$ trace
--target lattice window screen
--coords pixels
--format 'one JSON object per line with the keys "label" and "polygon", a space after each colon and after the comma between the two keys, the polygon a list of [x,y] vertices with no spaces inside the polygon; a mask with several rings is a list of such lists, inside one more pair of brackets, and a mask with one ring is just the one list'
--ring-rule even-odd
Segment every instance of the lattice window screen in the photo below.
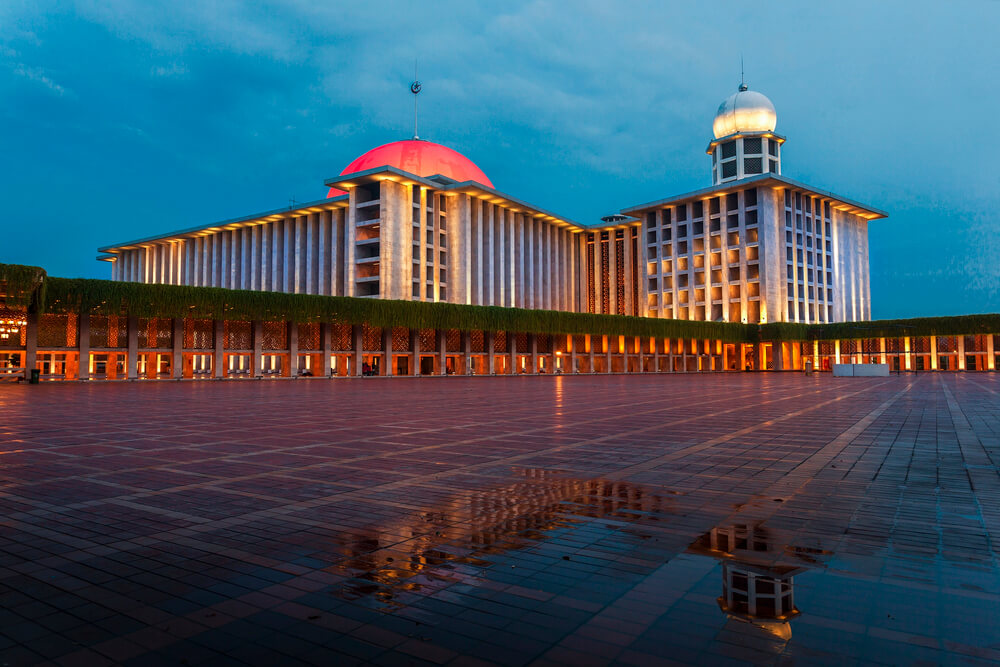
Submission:
{"label": "lattice window screen", "polygon": [[472,331],[470,334],[470,347],[472,352],[485,352],[485,336],[483,331]]}
{"label": "lattice window screen", "polygon": [[382,327],[372,327],[364,323],[362,334],[364,351],[378,351],[382,350]]}
{"label": "lattice window screen", "polygon": [[395,327],[392,331],[392,350],[399,352],[403,352],[408,351],[410,346],[409,341],[409,329],[404,327]]}
{"label": "lattice window screen", "polygon": [[252,334],[252,323],[248,321],[226,321],[224,324],[224,348],[232,350],[251,350],[253,347]]}
{"label": "lattice window screen", "polygon": [[42,348],[51,347],[71,347],[76,345],[76,318],[66,315],[44,314],[39,316],[38,325],[38,347]]}
{"label": "lattice window screen", "polygon": [[185,319],[184,326],[184,334],[183,347],[186,349],[212,349],[214,346],[214,340],[213,321],[209,319]]}
{"label": "lattice window screen", "polygon": [[288,331],[286,322],[274,322],[266,321],[262,323],[263,325],[262,349],[271,351],[287,349],[288,345],[287,338]]}
{"label": "lattice window screen", "polygon": [[436,338],[434,329],[421,329],[419,333],[420,348],[421,352],[436,352]]}
{"label": "lattice window screen", "polygon": [[321,349],[320,330],[320,323],[298,323],[298,349],[305,351],[317,351]]}
{"label": "lattice window screen", "polygon": [[334,324],[331,328],[332,341],[331,342],[331,349],[337,351],[349,351],[353,349],[352,332],[352,326],[348,324]]}

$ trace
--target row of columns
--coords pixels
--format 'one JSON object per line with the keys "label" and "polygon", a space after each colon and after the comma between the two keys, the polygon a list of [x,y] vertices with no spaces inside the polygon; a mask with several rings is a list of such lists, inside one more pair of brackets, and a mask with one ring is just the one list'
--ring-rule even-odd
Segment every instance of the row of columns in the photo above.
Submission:
{"label": "row of columns", "polygon": [[[411,373],[419,373],[421,356],[432,353],[437,361],[436,374],[447,374],[446,360],[448,356],[458,356],[457,374],[471,374],[470,362],[473,355],[486,356],[488,373],[494,371],[497,357],[505,357],[507,372],[517,374],[520,356],[527,360],[526,372],[535,373],[540,370],[539,357],[550,356],[554,367],[560,357],[564,360],[562,372],[574,372],[580,359],[586,359],[592,372],[597,359],[603,357],[605,372],[611,372],[613,359],[621,358],[624,371],[628,371],[630,359],[637,359],[639,373],[651,359],[653,370],[659,370],[661,359],[667,358],[669,370],[674,370],[676,360],[680,360],[680,370],[687,370],[689,358],[721,358],[722,370],[743,370],[748,361],[754,369],[762,369],[766,362],[764,348],[770,346],[769,356],[776,371],[801,369],[805,361],[799,342],[760,343],[752,346],[737,345],[733,349],[716,341],[708,341],[711,354],[705,354],[705,341],[688,339],[668,339],[670,344],[664,348],[661,339],[625,337],[626,345],[620,346],[616,336],[591,336],[580,351],[569,336],[566,352],[539,353],[536,335],[528,334],[528,350],[517,351],[517,334],[508,332],[504,351],[495,351],[495,332],[484,332],[483,352],[473,351],[471,332],[461,332],[460,351],[447,351],[446,330],[436,330],[432,349],[421,349],[419,330],[409,329],[408,350],[393,351],[392,328],[382,329],[381,351],[364,350],[363,326],[352,326],[350,351],[332,350],[331,324],[320,323],[320,350],[299,350],[298,327],[294,322],[288,327],[287,350],[263,350],[263,321],[253,321],[252,326],[252,368],[255,376],[262,375],[261,360],[265,354],[289,354],[289,374],[296,375],[299,351],[322,355],[320,374],[328,376],[331,370],[331,357],[334,353],[351,355],[351,375],[361,375],[363,356],[380,356],[381,375],[394,375],[393,358],[400,354],[408,356]],[[182,378],[184,353],[212,354],[212,375],[217,378],[226,377],[225,354],[235,352],[225,349],[225,323],[219,319],[213,323],[213,347],[209,350],[187,350],[183,348],[184,319],[174,318],[172,322],[171,374],[175,378]],[[138,355],[143,352],[138,345],[138,317],[127,317],[126,378],[138,379]],[[76,350],[79,354],[78,379],[89,379],[90,337],[90,317],[79,317]],[[931,336],[929,353],[914,352],[911,337],[902,337],[901,370],[915,370],[914,357],[926,354],[930,356],[930,371],[938,368],[937,337]],[[36,367],[37,351],[38,315],[28,314],[24,371]],[[997,370],[996,349],[993,335],[986,335],[985,367],[975,370]],[[867,352],[883,363],[898,355],[887,350],[887,339],[880,338],[878,352]],[[966,370],[964,336],[957,337],[957,370]],[[841,340],[834,342],[834,364],[842,361]],[[820,360],[818,341],[812,343],[812,359]]]}
{"label": "row of columns", "polygon": [[112,279],[119,281],[218,287],[238,289],[331,295],[345,295],[344,257],[345,253],[344,209],[335,209],[276,219],[233,229],[219,229],[192,237],[182,237],[122,251],[112,260]]}

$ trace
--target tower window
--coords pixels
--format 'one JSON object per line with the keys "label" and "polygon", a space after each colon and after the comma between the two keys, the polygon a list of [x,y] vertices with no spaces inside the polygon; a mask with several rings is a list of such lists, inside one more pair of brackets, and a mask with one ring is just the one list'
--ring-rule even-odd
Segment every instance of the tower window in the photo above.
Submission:
{"label": "tower window", "polygon": [[775,160],[769,160],[769,173],[777,173],[778,171],[778,162]]}
{"label": "tower window", "polygon": [[762,173],[762,159],[758,157],[753,158],[744,158],[744,173],[749,174],[757,174]]}
{"label": "tower window", "polygon": [[732,158],[736,156],[736,146],[734,141],[730,141],[721,145],[721,155],[723,159]]}
{"label": "tower window", "polygon": [[729,162],[724,162],[722,165],[722,178],[732,178],[736,176],[736,161],[731,161]]}
{"label": "tower window", "polygon": [[779,143],[771,139],[768,143],[768,152],[770,156],[777,157],[778,144]]}
{"label": "tower window", "polygon": [[757,205],[757,191],[755,188],[751,188],[744,191],[744,203],[745,207],[751,207]]}
{"label": "tower window", "polygon": [[743,142],[744,154],[760,154],[762,151],[762,140],[758,137],[753,138],[744,138]]}

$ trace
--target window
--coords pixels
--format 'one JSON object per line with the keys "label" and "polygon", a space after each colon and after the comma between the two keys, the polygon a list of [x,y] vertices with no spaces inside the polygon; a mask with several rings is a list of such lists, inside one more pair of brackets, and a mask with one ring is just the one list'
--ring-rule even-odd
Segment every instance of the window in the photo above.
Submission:
{"label": "window", "polygon": [[744,158],[744,174],[758,174],[762,173],[762,160],[758,157],[753,158]]}
{"label": "window", "polygon": [[683,222],[687,220],[687,205],[681,205],[677,207],[676,212],[677,213],[676,220],[678,222]]}
{"label": "window", "polygon": [[731,158],[735,157],[736,153],[736,148],[735,141],[732,141],[721,144],[721,154],[723,159]]}
{"label": "window", "polygon": [[743,142],[744,154],[760,154],[762,151],[762,141],[760,137],[756,137],[754,138],[744,138]]}
{"label": "window", "polygon": [[729,162],[724,162],[722,165],[722,178],[732,178],[736,176],[737,169],[736,168],[736,161],[731,161]]}
{"label": "window", "polygon": [[699,221],[692,223],[692,234],[695,235],[699,235],[699,236],[704,234],[704,222]]}
{"label": "window", "polygon": [[678,232],[678,236],[679,238],[683,238],[687,237],[687,225],[678,225],[677,228]]}
{"label": "window", "polygon": [[769,173],[778,173],[778,162],[775,160],[769,160]]}
{"label": "window", "polygon": [[778,143],[771,139],[768,143],[768,152],[770,156],[777,157]]}
{"label": "window", "polygon": [[699,218],[703,217],[703,201],[697,201],[692,204],[692,218]]}
{"label": "window", "polygon": [[753,188],[744,191],[744,201],[745,207],[752,207],[757,205],[758,201],[757,190]]}
{"label": "window", "polygon": [[727,211],[734,211],[738,209],[738,193],[731,193],[726,195],[726,205]]}
{"label": "window", "polygon": [[720,199],[717,197],[715,197],[710,200],[710,214],[720,214]]}
{"label": "window", "polygon": [[756,225],[758,221],[757,209],[755,209],[745,211],[745,223],[747,226]]}
{"label": "window", "polygon": [[646,213],[646,227],[649,228],[656,226],[656,213],[651,211]]}

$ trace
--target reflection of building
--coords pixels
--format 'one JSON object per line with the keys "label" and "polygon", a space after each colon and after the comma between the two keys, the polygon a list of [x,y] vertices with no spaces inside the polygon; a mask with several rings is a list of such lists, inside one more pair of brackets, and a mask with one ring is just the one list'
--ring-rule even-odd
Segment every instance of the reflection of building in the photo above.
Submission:
{"label": "reflection of building", "polygon": [[885,214],[781,176],[781,149],[785,138],[775,134],[776,113],[767,97],[742,87],[720,107],[713,124],[712,187],[628,208],[594,226],[583,226],[499,191],[473,162],[449,148],[417,139],[381,145],[357,158],[336,178],[327,180],[327,199],[104,247],[102,258],[110,262],[114,280],[224,287],[251,290],[368,297],[731,322],[801,321],[820,322],[870,319],[867,222]]}
{"label": "reflection of building", "polygon": [[337,569],[372,583],[353,590],[348,585],[345,594],[374,595],[387,603],[396,589],[405,590],[413,586],[415,577],[450,577],[458,565],[486,565],[490,555],[528,546],[534,541],[545,539],[544,531],[571,524],[583,518],[618,518],[633,521],[642,515],[667,512],[668,496],[650,492],[637,485],[619,481],[566,478],[542,469],[517,470],[518,481],[492,489],[458,492],[446,501],[397,521],[374,525],[349,534],[341,547],[347,559],[335,565]]}
{"label": "reflection of building", "polygon": [[806,568],[817,564],[816,555],[824,553],[815,549],[794,548],[780,543],[775,535],[760,523],[750,524],[735,524],[714,528],[691,545],[688,551],[713,557],[722,561],[723,593],[718,599],[719,606],[729,617],[749,622],[782,639],[791,639],[791,628],[788,621],[799,614],[794,597],[794,576]]}

